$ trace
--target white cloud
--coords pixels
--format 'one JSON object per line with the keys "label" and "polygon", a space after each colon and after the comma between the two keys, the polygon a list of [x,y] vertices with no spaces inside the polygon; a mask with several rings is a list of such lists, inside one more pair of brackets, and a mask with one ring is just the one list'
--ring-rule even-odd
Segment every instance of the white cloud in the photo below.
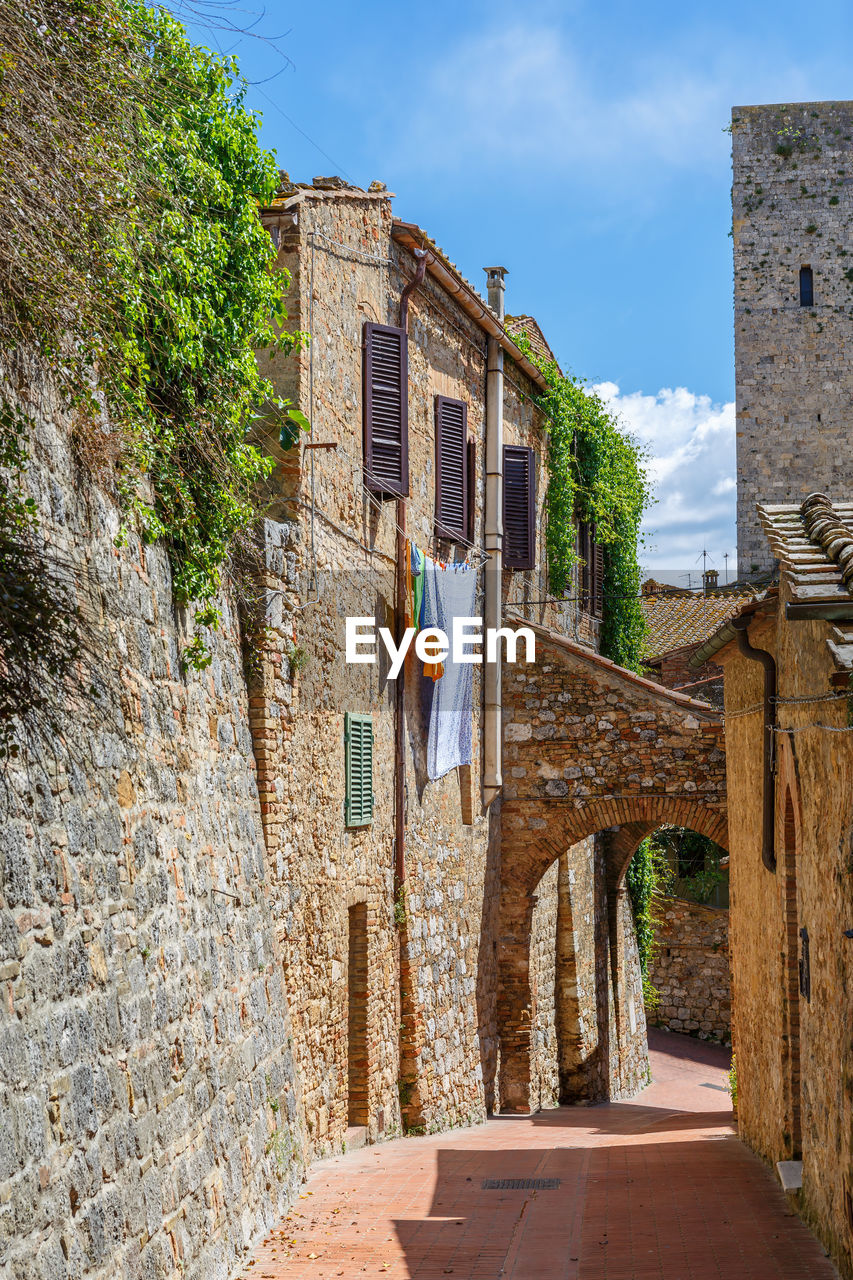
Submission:
{"label": "white cloud", "polygon": [[602,382],[595,388],[623,424],[648,451],[648,469],[658,501],[647,514],[644,529],[647,544],[643,562],[649,569],[695,571],[703,548],[708,551],[711,564],[723,573],[725,552],[729,552],[730,575],[735,572],[735,403],[714,404],[709,397],[682,388],[663,388],[655,396],[639,392],[623,393],[614,382]]}
{"label": "white cloud", "polygon": [[[524,23],[479,33],[441,49],[441,57],[423,69],[421,81],[409,101],[421,104],[408,115],[404,159],[463,168],[474,158],[529,167],[547,166],[545,173],[588,165],[614,183],[610,162],[647,164],[651,162],[702,164],[712,151],[725,157],[728,144],[719,131],[728,118],[727,88],[708,66],[699,74],[661,63],[635,68],[634,85],[618,89],[598,83],[584,50],[575,49],[558,26]],[[715,129],[706,128],[709,119],[718,123]]]}
{"label": "white cloud", "polygon": [[[568,14],[546,17],[527,12],[524,21],[507,21],[502,11],[474,32],[429,44],[423,56],[406,65],[404,86],[395,71],[385,80],[385,105],[373,113],[375,150],[394,173],[425,172],[470,182],[472,174],[488,175],[497,196],[503,179],[513,184],[529,181],[546,193],[566,178],[582,189],[591,218],[643,196],[650,203],[668,179],[728,170],[730,141],[724,133],[733,103],[795,100],[815,96],[820,67],[814,64],[806,75],[800,63],[766,46],[733,45],[726,32],[660,43],[653,54],[621,45],[589,47]],[[401,91],[407,106],[398,110]]]}

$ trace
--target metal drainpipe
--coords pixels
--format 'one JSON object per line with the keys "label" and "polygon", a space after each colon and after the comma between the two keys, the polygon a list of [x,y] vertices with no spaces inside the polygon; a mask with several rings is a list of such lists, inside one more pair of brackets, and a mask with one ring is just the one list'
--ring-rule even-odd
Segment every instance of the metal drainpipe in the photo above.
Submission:
{"label": "metal drainpipe", "polygon": [[[405,884],[406,782],[405,735],[405,665],[398,674],[396,686],[395,753],[395,897]],[[406,550],[407,504],[405,498],[399,497],[396,503],[396,580],[395,603],[397,643],[401,644],[405,628],[406,582]],[[429,255],[427,250],[414,249],[417,265],[416,274],[402,292],[399,305],[399,327],[408,333],[408,305],[410,296],[423,282]]]}
{"label": "metal drainpipe", "polygon": [[748,619],[738,617],[730,623],[736,633],[738,649],[746,658],[759,662],[764,670],[763,714],[764,718],[763,765],[763,805],[762,862],[769,872],[776,872],[775,838],[775,765],[776,695],[777,675],[775,658],[767,651],[753,646],[748,637]]}
{"label": "metal drainpipe", "polygon": [[[489,336],[486,387],[486,482],[485,505],[485,550],[490,558],[485,567],[485,591],[484,620],[486,628],[498,629],[501,624],[503,517],[502,507],[503,453],[504,352],[497,339]],[[495,662],[484,664],[483,802],[485,809],[498,797],[502,787],[502,674],[499,654]],[[504,317],[504,267],[486,268],[489,305],[503,323]]]}

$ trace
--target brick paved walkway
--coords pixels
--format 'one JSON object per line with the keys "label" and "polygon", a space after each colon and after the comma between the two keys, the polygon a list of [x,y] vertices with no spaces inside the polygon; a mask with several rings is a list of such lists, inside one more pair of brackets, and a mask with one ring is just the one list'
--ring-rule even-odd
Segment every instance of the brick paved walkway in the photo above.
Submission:
{"label": "brick paved walkway", "polygon": [[[634,1101],[589,1108],[562,1108],[526,1118],[496,1118],[482,1126],[435,1136],[397,1140],[317,1164],[291,1214],[272,1233],[242,1273],[249,1280],[311,1280],[373,1276],[423,1280],[673,1280],[831,1280],[837,1275],[814,1239],[789,1208],[773,1174],[733,1135],[728,1097],[724,1090],[726,1056],[718,1049],[660,1031],[652,1035],[653,1084]],[[483,1189],[483,1179],[528,1179],[559,1178],[559,1189]]]}

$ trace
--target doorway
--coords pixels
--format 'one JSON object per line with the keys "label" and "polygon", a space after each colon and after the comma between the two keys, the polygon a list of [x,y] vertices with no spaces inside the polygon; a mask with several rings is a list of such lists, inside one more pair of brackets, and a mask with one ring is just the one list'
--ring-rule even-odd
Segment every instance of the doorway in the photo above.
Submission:
{"label": "doorway", "polygon": [[369,1082],[367,1032],[368,948],[367,941],[367,903],[359,903],[349,908],[348,957],[348,1126],[366,1126],[368,1122],[368,1090]]}

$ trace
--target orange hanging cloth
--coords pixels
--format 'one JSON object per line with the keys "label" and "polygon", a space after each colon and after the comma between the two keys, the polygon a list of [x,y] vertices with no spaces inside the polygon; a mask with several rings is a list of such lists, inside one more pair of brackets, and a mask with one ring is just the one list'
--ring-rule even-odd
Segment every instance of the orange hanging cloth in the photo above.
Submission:
{"label": "orange hanging cloth", "polygon": [[[442,678],[444,674],[444,668],[443,663],[438,662],[424,664],[424,675],[435,682]],[[441,564],[441,568],[446,569],[445,565]]]}

